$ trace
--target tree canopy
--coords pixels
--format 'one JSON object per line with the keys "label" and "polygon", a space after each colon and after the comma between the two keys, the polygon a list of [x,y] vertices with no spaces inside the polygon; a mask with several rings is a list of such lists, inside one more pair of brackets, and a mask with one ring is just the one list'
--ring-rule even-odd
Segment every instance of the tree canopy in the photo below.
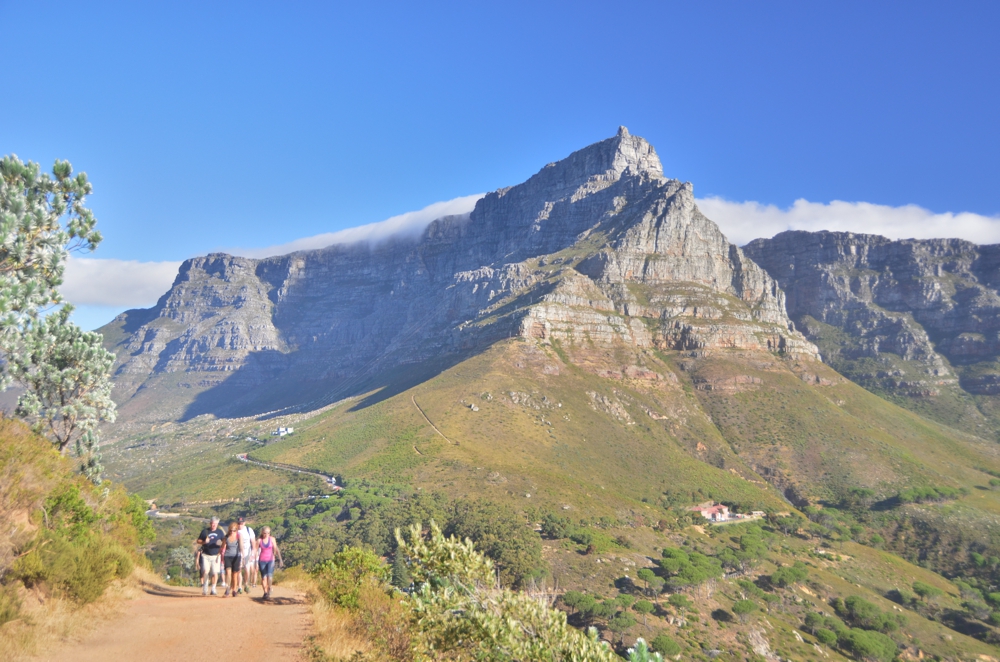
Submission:
{"label": "tree canopy", "polygon": [[0,370],[0,388],[5,388],[15,379],[25,390],[18,403],[17,414],[34,424],[35,430],[47,436],[62,454],[73,447],[82,461],[81,470],[96,482],[100,482],[97,424],[115,418],[115,406],[110,397],[110,371],[115,357],[103,348],[101,334],[87,333],[69,321],[73,306],[67,305],[52,313],[51,308],[63,302],[59,290],[70,251],[95,249],[101,240],[94,215],[84,204],[93,189],[85,173],[74,174],[69,162],[56,160],[51,176],[42,172],[37,163],[21,161],[15,154],[0,159],[0,348],[7,360]]}

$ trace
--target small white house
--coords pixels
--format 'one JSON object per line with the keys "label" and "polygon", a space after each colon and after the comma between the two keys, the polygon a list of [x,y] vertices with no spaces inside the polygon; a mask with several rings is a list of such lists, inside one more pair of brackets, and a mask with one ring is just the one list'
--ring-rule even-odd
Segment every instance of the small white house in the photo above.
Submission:
{"label": "small white house", "polygon": [[698,512],[706,519],[713,522],[728,521],[730,518],[729,508],[722,504],[705,503],[691,508],[692,511]]}
{"label": "small white house", "polygon": [[276,436],[283,437],[287,435],[293,434],[295,428],[291,427],[279,427],[271,433],[272,436]]}

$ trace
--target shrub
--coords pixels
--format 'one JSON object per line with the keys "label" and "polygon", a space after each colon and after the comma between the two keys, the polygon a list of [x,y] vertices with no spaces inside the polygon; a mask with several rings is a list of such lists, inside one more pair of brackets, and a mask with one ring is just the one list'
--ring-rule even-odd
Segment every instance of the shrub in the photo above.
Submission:
{"label": "shrub", "polygon": [[944,486],[936,487],[919,487],[909,488],[900,492],[897,497],[900,503],[914,503],[937,502],[957,499],[968,492],[963,488],[955,488]]}
{"label": "shrub", "polygon": [[604,553],[611,549],[617,544],[606,532],[594,529],[580,529],[573,532],[570,536],[571,540],[587,548],[587,554],[599,553],[598,554]]}
{"label": "shrub", "polygon": [[668,603],[678,609],[683,610],[690,608],[693,603],[687,596],[679,593],[675,593],[668,598]]}
{"label": "shrub", "polygon": [[667,547],[662,551],[663,557],[660,562],[660,566],[669,577],[669,582],[673,588],[688,586],[696,586],[710,579],[723,575],[722,564],[718,559],[696,552],[688,553],[680,549]]}
{"label": "shrub", "polygon": [[734,603],[732,610],[734,614],[735,614],[740,618],[741,622],[745,622],[747,617],[753,612],[757,610],[757,604],[750,600],[739,600]]}
{"label": "shrub", "polygon": [[373,584],[377,586],[385,586],[390,580],[391,570],[382,560],[372,552],[355,547],[347,547],[316,567],[312,573],[317,580],[320,592],[330,603],[352,609],[357,609],[361,588],[367,584]]}
{"label": "shrub", "polygon": [[608,624],[609,629],[619,634],[621,638],[620,643],[623,642],[624,635],[627,630],[635,625],[637,621],[629,612],[621,612],[611,618]]}
{"label": "shrub", "polygon": [[638,600],[633,607],[636,612],[642,615],[643,619],[643,625],[647,626],[647,617],[654,611],[655,607],[653,603],[647,600]]}
{"label": "shrub", "polygon": [[432,521],[429,539],[423,539],[419,525],[412,526],[406,540],[397,529],[396,534],[400,552],[411,559],[411,573],[421,588],[407,599],[415,632],[415,646],[439,659],[455,652],[472,659],[517,659],[544,662],[571,659],[581,662],[612,662],[614,655],[608,647],[597,639],[596,629],[584,634],[568,626],[565,614],[526,594],[495,586],[492,561],[476,550],[471,542],[445,536]]}
{"label": "shrub", "polygon": [[897,654],[898,648],[895,642],[887,636],[877,632],[855,628],[838,635],[838,645],[857,659],[866,662],[890,662]]}
{"label": "shrub", "polygon": [[660,653],[665,657],[672,657],[680,653],[681,649],[680,645],[671,637],[665,633],[659,635],[652,640],[651,644],[653,651]]}
{"label": "shrub", "polygon": [[838,599],[834,604],[835,610],[853,625],[868,630],[877,630],[883,632],[891,632],[897,630],[903,618],[890,613],[883,612],[874,604],[858,596],[852,596],[843,601]]}
{"label": "shrub", "polygon": [[575,611],[579,608],[586,596],[585,594],[579,591],[570,590],[566,592],[560,597],[560,601],[569,608]]}
{"label": "shrub", "polygon": [[797,561],[791,566],[784,566],[776,570],[770,577],[770,583],[775,586],[781,588],[785,588],[791,586],[804,580],[808,575],[807,567],[801,561]]}
{"label": "shrub", "polygon": [[838,638],[836,634],[831,630],[823,628],[818,628],[814,633],[818,641],[823,644],[828,646],[832,646],[837,643]]}
{"label": "shrub", "polygon": [[452,535],[460,539],[469,538],[476,544],[479,551],[494,562],[501,582],[509,586],[519,586],[529,579],[541,576],[544,570],[541,540],[538,534],[509,506],[484,500],[456,502],[453,514],[444,532],[445,536]]}
{"label": "shrub", "polygon": [[372,581],[363,581],[358,588],[355,612],[354,630],[356,634],[368,640],[388,659],[400,662],[405,662],[413,659],[412,642],[412,634],[408,611],[400,600],[389,595],[383,587]]}
{"label": "shrub", "polygon": [[561,539],[569,537],[574,530],[572,523],[568,518],[560,517],[551,513],[547,513],[543,518],[541,522],[541,534],[552,539]]}
{"label": "shrub", "polygon": [[943,594],[942,590],[925,583],[919,581],[915,581],[912,586],[914,592],[923,600],[932,601]]}

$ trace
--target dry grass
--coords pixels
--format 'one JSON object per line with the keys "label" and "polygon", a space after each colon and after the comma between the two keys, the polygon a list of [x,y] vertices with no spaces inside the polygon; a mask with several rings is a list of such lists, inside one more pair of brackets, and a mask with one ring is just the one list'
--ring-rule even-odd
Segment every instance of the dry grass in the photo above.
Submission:
{"label": "dry grass", "polygon": [[356,627],[353,616],[344,609],[332,607],[321,600],[313,600],[311,610],[314,626],[314,633],[311,639],[313,646],[321,652],[326,659],[345,660],[351,658],[357,650],[366,653],[371,649],[370,643],[354,634]]}
{"label": "dry grass", "polygon": [[277,580],[281,585],[304,592],[311,606],[312,626],[312,633],[309,638],[313,659],[328,660],[348,660],[357,652],[367,653],[371,651],[371,644],[365,639],[357,635],[358,628],[353,615],[345,609],[331,606],[321,598],[314,579],[298,567],[283,571]]}
{"label": "dry grass", "polygon": [[137,567],[129,578],[124,580],[114,580],[98,600],[82,607],[68,599],[45,595],[37,591],[21,589],[22,610],[19,618],[4,625],[0,631],[0,658],[6,662],[29,660],[52,650],[78,641],[100,625],[121,615],[128,601],[140,595],[140,581],[156,581],[157,577],[144,568]]}

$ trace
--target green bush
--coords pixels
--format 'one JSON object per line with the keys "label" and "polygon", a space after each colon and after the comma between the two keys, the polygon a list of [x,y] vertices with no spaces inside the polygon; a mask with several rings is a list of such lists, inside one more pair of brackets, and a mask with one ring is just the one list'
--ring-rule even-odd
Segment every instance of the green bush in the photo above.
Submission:
{"label": "green bush", "polygon": [[651,644],[652,649],[666,657],[673,657],[681,652],[681,646],[671,637],[664,633],[654,638]]}
{"label": "green bush", "polygon": [[131,574],[134,566],[127,553],[115,543],[104,538],[90,541],[86,546],[74,546],[74,553],[62,554],[63,563],[53,563],[53,567],[59,574],[50,578],[53,583],[61,584],[72,598],[83,604],[92,602],[102,595],[105,589],[113,578],[125,578]]}
{"label": "green bush", "polygon": [[391,569],[375,553],[356,547],[347,547],[317,566],[312,572],[318,583],[320,592],[330,603],[352,609],[357,609],[361,588],[367,584],[387,585],[391,578]]}
{"label": "green bush", "polygon": [[838,644],[841,648],[850,653],[858,660],[866,662],[889,662],[894,659],[898,651],[896,643],[890,637],[877,632],[855,628],[838,635]]}
{"label": "green bush", "polygon": [[757,604],[750,600],[738,600],[733,604],[732,611],[739,617],[742,622],[745,622],[747,617],[753,612],[757,610]]}
{"label": "green bush", "polygon": [[603,554],[613,548],[617,545],[616,541],[603,530],[589,529],[579,529],[573,532],[570,536],[571,540],[587,548],[589,553]]}
{"label": "green bush", "polygon": [[462,500],[455,503],[452,515],[444,531],[445,535],[471,539],[476,545],[477,549],[494,562],[502,584],[516,587],[531,578],[537,578],[543,574],[545,566],[542,556],[541,538],[524,520],[520,515],[509,506],[484,500]]}
{"label": "green bush", "polygon": [[815,631],[815,635],[818,641],[823,644],[828,646],[832,646],[837,643],[838,638],[836,634],[831,630],[823,628],[819,628]]}
{"label": "green bush", "polygon": [[678,609],[683,610],[690,608],[693,604],[693,603],[685,594],[675,593],[668,598],[668,603]]}
{"label": "green bush", "polygon": [[943,591],[937,588],[922,582],[917,581],[912,584],[913,591],[922,599],[927,600],[932,600],[942,595]]}
{"label": "green bush", "polygon": [[914,503],[937,502],[957,499],[967,494],[966,488],[955,488],[944,486],[936,487],[916,487],[907,489],[900,492],[897,497],[900,503]]}
{"label": "green bush", "polygon": [[779,588],[785,588],[805,580],[808,574],[807,567],[801,561],[797,561],[791,566],[784,566],[777,569],[770,577],[771,584]]}
{"label": "green bush", "polygon": [[816,633],[814,632],[823,625],[824,619],[821,614],[814,612],[810,612],[805,615],[804,620],[805,631]]}

